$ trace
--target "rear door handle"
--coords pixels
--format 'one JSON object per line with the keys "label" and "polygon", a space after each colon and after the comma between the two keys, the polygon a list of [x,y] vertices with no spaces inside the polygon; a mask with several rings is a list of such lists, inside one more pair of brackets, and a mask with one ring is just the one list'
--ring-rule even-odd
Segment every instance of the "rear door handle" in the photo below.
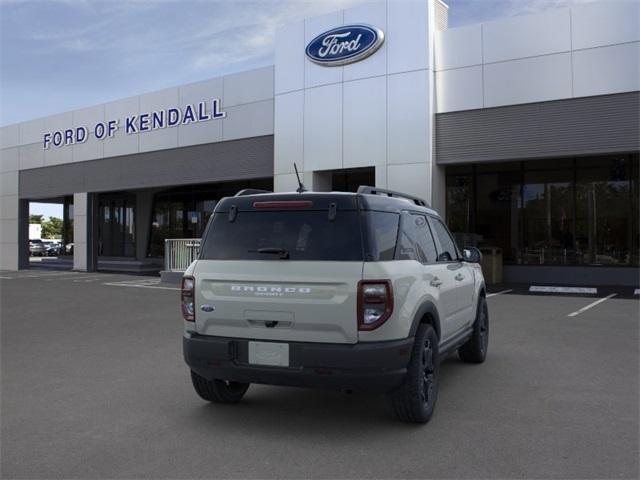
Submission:
{"label": "rear door handle", "polygon": [[464,278],[464,276],[462,274],[458,273],[454,278],[458,281],[462,281]]}
{"label": "rear door handle", "polygon": [[430,282],[430,285],[434,287],[438,287],[443,283],[438,277],[434,277]]}

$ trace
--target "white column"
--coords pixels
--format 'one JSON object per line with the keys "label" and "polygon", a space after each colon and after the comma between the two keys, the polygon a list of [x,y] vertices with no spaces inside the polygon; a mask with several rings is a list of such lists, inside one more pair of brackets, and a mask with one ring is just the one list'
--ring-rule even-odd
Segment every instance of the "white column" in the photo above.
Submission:
{"label": "white column", "polygon": [[444,218],[446,217],[446,189],[445,166],[437,165],[434,161],[431,165],[431,173],[432,177],[431,182],[432,187],[430,200],[428,199],[430,206],[434,209]]}
{"label": "white column", "polygon": [[18,229],[19,219],[18,180],[18,148],[2,149],[0,157],[0,269],[5,270],[18,270],[19,266],[19,227]]}
{"label": "white column", "polygon": [[75,193],[73,208],[74,214],[73,218],[74,238],[73,269],[77,271],[86,271],[89,263],[89,249],[90,233],[88,227],[90,222],[88,220],[89,210],[88,212],[89,193]]}
{"label": "white column", "polygon": [[[422,197],[429,202],[443,204],[442,171],[434,171],[433,145],[434,109],[434,39],[435,21],[434,0],[390,0],[369,4],[365,4],[329,15],[308,19],[304,23],[281,28],[276,35],[274,187],[276,191],[292,191],[297,187],[292,164],[296,162],[308,189],[321,190],[331,189],[327,176],[318,172],[348,168],[375,167],[375,182],[377,186],[396,190]],[[322,67],[312,64],[304,55],[306,43],[316,35],[335,27],[352,23],[372,24],[385,32],[385,42],[380,49],[364,61],[338,67]]]}
{"label": "white column", "polygon": [[[386,186],[390,189],[412,194],[425,199],[430,204],[438,202],[434,195],[437,191],[439,176],[434,176],[433,140],[434,117],[434,61],[433,42],[435,26],[434,1],[421,2],[388,2],[388,65],[387,92],[387,155]],[[377,181],[386,179],[383,172],[377,173]],[[407,45],[414,46],[408,50]]]}

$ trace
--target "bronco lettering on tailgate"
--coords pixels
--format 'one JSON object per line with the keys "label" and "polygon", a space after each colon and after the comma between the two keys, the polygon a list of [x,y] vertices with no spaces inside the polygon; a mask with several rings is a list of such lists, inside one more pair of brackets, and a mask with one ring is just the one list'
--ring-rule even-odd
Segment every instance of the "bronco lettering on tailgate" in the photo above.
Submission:
{"label": "bronco lettering on tailgate", "polygon": [[312,293],[311,288],[305,287],[286,287],[274,285],[275,286],[236,285],[231,285],[230,288],[232,292],[241,292],[252,293],[257,296],[282,296],[285,294],[308,294]]}

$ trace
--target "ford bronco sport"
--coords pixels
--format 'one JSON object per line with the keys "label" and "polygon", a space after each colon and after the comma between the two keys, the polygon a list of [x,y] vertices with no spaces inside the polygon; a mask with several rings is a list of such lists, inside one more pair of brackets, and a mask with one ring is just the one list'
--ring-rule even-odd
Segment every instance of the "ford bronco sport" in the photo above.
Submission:
{"label": "ford bronco sport", "polygon": [[239,401],[252,383],[292,386],[321,387],[386,393],[395,415],[401,420],[424,423],[430,419],[437,399],[440,359],[456,349],[463,362],[481,363],[486,358],[488,342],[488,314],[484,282],[480,266],[480,253],[475,247],[459,251],[449,231],[436,212],[418,198],[371,187],[360,187],[357,193],[264,193],[246,190],[218,202],[204,234],[199,258],[188,268],[182,280],[181,299],[185,330],[183,339],[184,359],[190,368],[193,386],[202,399],[225,404]]}

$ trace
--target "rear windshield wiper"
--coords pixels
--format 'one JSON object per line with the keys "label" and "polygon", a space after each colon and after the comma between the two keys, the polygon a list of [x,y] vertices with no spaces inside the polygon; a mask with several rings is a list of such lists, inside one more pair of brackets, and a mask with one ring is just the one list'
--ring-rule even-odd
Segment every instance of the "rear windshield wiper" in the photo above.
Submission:
{"label": "rear windshield wiper", "polygon": [[247,250],[251,253],[272,254],[278,254],[280,257],[280,259],[289,259],[289,252],[287,249],[278,247],[268,247],[264,248],[254,249]]}

